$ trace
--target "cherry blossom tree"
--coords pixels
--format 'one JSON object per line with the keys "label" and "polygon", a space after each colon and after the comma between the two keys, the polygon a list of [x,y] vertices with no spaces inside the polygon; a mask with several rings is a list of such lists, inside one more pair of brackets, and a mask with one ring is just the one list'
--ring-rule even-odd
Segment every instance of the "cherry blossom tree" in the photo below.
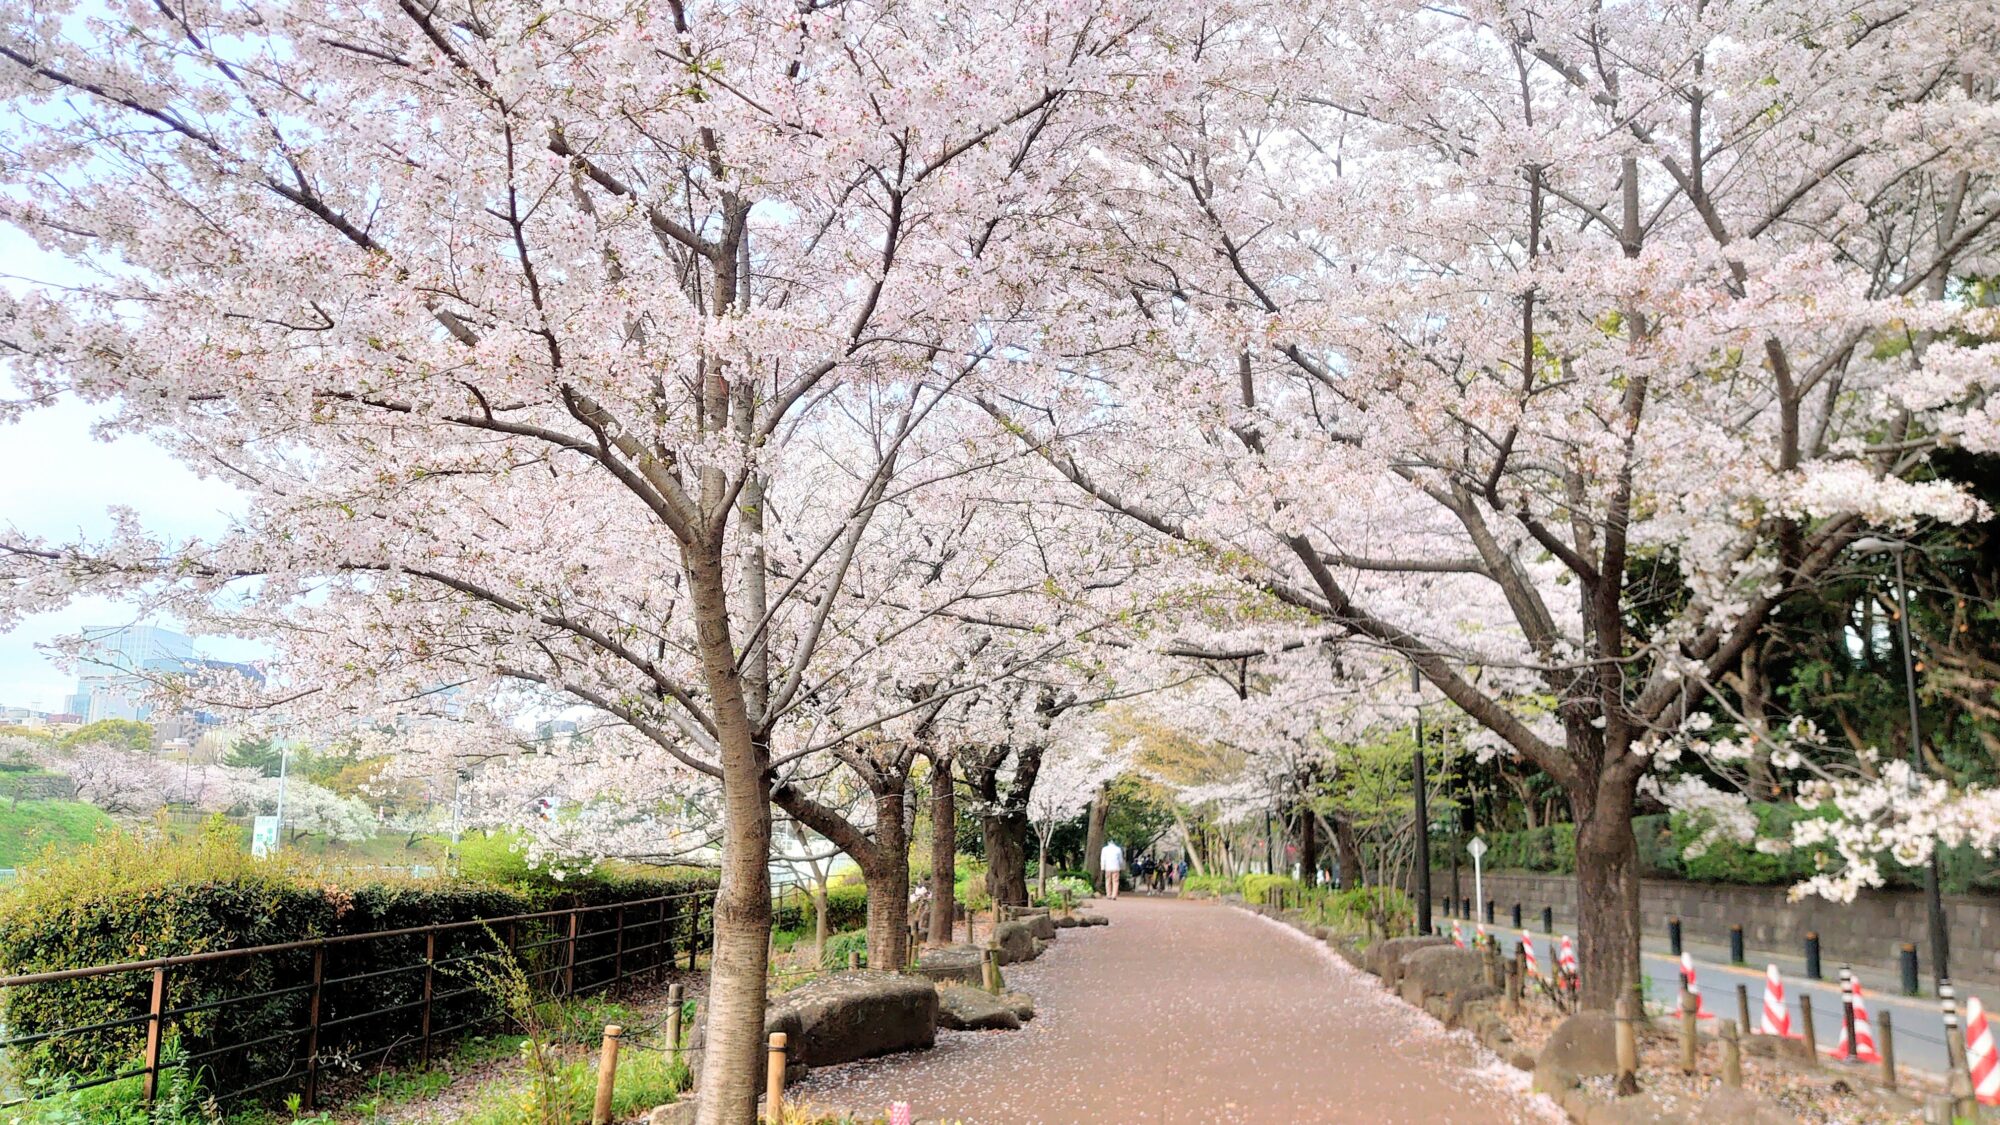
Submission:
{"label": "cherry blossom tree", "polygon": [[1038,840],[1037,895],[1047,894],[1048,852],[1054,831],[1083,813],[1095,803],[1107,784],[1130,766],[1130,740],[1116,745],[1100,730],[1090,730],[1057,741],[1046,755],[1035,786],[1028,798],[1026,814]]}
{"label": "cherry blossom tree", "polygon": [[1048,344],[1071,355],[1041,399],[987,397],[990,413],[1100,503],[1207,559],[1265,601],[1286,634],[1298,616],[1400,653],[1495,742],[1561,785],[1577,824],[1583,1002],[1600,1009],[1640,980],[1633,805],[1658,747],[1743,655],[1784,600],[1828,571],[1869,528],[1980,518],[1978,503],[1924,471],[1941,443],[1986,449],[1995,359],[1963,279],[1992,272],[2000,224],[1994,193],[1996,12],[1946,4],[1695,3],[1378,4],[1251,10],[1209,22],[1151,113],[1103,148],[1126,186],[1091,211],[1105,248],[1087,267],[1102,297]]}
{"label": "cherry blossom tree", "polygon": [[[772,760],[810,694],[814,655],[876,508],[913,466],[912,444],[950,385],[975,377],[1029,328],[1036,265],[1067,233],[1045,215],[1098,121],[1087,105],[1117,84],[1129,32],[1145,15],[1113,0],[1072,6],[855,3],[402,6],[388,12],[335,0],[296,0],[248,11],[179,0],[118,12],[21,0],[0,7],[0,79],[12,128],[0,213],[77,273],[1,299],[0,330],[20,392],[8,415],[70,395],[117,405],[108,430],[144,434],[248,494],[240,524],[213,542],[164,542],[129,517],[108,541],[64,543],[9,532],[1,623],[86,592],[137,597],[202,629],[269,638],[283,651],[270,683],[289,715],[393,712],[447,688],[469,701],[527,682],[614,717],[719,788],[724,831],[701,1121],[751,1121],[762,1049]],[[874,457],[858,486],[814,448],[836,431]]]}

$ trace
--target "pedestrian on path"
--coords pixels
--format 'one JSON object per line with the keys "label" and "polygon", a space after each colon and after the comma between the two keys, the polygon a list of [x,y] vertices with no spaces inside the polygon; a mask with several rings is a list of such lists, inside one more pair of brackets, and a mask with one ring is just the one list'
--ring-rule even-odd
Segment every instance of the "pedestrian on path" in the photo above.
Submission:
{"label": "pedestrian on path", "polygon": [[1104,873],[1105,885],[1109,898],[1116,900],[1119,894],[1120,878],[1124,865],[1124,852],[1115,840],[1108,839],[1100,854],[1101,867]]}

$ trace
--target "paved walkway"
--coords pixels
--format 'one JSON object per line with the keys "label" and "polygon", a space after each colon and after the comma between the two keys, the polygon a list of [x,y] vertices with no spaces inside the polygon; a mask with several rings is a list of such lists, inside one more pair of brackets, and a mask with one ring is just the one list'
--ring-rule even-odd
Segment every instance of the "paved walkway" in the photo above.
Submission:
{"label": "paved walkway", "polygon": [[826,1106],[881,1112],[894,1100],[909,1101],[917,1119],[996,1125],[1065,1125],[1069,1123],[1467,1122],[1562,1122],[1552,1102],[1526,1094],[1527,1076],[1392,999],[1370,979],[1293,930],[1231,907],[1129,896],[1096,904],[1111,920],[1110,927],[1067,931],[1041,959],[1008,968],[1008,984],[1036,996],[1039,1016],[1021,1032],[941,1033],[935,1050],[815,1071],[793,1095]]}

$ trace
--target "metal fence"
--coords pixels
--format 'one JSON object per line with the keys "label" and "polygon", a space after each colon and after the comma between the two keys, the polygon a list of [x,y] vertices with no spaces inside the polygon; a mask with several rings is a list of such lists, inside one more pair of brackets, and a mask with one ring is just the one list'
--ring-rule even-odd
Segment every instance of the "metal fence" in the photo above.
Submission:
{"label": "metal fence", "polygon": [[[136,1078],[141,1098],[153,1100],[163,1072],[180,1067],[200,1076],[204,1093],[219,1102],[296,1092],[311,1109],[327,1071],[379,1064],[401,1049],[427,1062],[434,1045],[505,1020],[505,1007],[472,970],[472,962],[504,955],[539,997],[565,998],[610,990],[634,978],[655,978],[713,948],[713,891],[707,889],[634,900],[0,978],[0,1108]],[[109,1017],[67,1023],[84,1011]]]}

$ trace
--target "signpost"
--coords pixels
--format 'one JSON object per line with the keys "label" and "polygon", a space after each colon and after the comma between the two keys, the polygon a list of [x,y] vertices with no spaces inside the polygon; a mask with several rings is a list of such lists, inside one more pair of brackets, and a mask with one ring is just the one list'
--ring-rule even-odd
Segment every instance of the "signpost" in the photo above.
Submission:
{"label": "signpost", "polygon": [[278,851],[280,817],[273,815],[260,815],[255,817],[251,845],[252,855],[258,858],[266,858]]}
{"label": "signpost", "polygon": [[1474,911],[1476,916],[1483,917],[1485,899],[1483,893],[1483,873],[1481,859],[1487,850],[1487,846],[1481,837],[1475,836],[1467,845],[1467,851],[1475,864],[1475,900]]}

